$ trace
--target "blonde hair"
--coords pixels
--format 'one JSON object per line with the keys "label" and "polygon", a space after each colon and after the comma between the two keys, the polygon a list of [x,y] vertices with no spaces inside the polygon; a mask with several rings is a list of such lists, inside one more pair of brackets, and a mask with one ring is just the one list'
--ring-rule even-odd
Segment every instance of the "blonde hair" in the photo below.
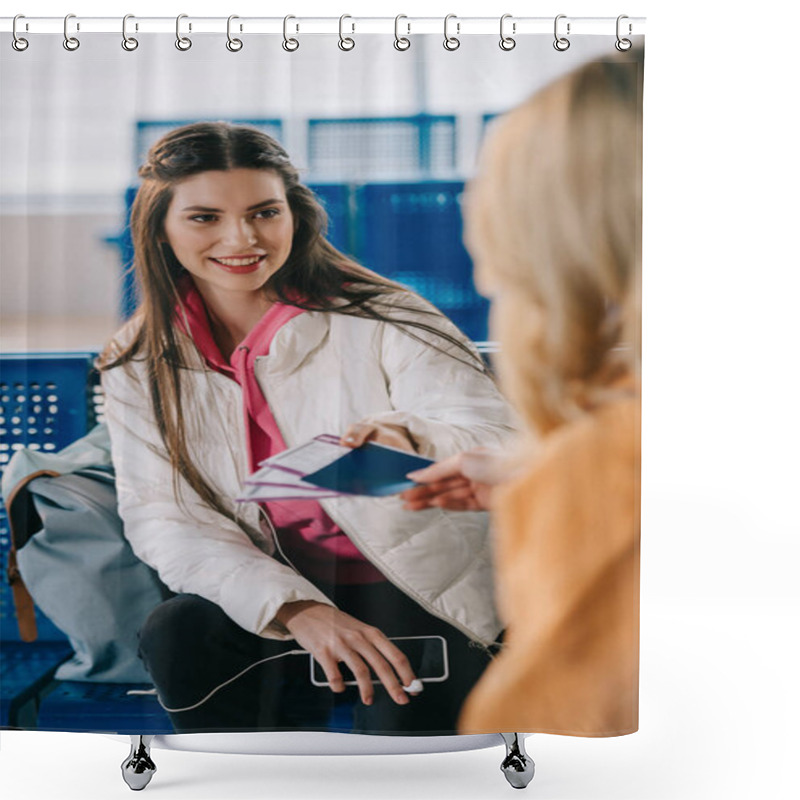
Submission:
{"label": "blonde hair", "polygon": [[642,60],[640,52],[630,51],[621,57],[590,63],[548,86],[498,121],[482,153],[478,174],[467,189],[465,239],[475,262],[475,276],[479,289],[492,297],[491,331],[501,344],[499,364],[501,380],[512,402],[535,431],[545,433],[615,396],[622,375],[639,375],[641,352],[641,244]]}

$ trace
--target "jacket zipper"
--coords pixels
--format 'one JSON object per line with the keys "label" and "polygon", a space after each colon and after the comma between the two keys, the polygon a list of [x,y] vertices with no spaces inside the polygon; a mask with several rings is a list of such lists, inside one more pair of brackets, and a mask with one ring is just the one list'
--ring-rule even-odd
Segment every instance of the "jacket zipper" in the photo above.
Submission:
{"label": "jacket zipper", "polygon": [[[413,599],[425,610],[432,615],[446,622],[461,632],[493,659],[494,655],[489,648],[495,642],[487,642],[476,636],[473,632],[450,617],[438,611],[422,598],[415,593],[402,586],[402,584],[392,572],[381,565],[380,560],[369,556],[370,550],[362,545],[355,536],[348,532],[346,535],[351,539],[362,554],[367,555],[368,559],[397,589]],[[262,388],[267,403],[284,440],[288,447],[294,446],[287,440],[286,433],[287,428],[280,416],[277,407],[269,402],[266,391]],[[325,512],[342,531],[347,530],[330,510],[322,506]],[[271,521],[268,519],[278,551],[283,553],[278,542],[277,534]],[[287,561],[294,568],[297,573],[301,574],[287,557]],[[256,357],[256,365],[264,357]]]}

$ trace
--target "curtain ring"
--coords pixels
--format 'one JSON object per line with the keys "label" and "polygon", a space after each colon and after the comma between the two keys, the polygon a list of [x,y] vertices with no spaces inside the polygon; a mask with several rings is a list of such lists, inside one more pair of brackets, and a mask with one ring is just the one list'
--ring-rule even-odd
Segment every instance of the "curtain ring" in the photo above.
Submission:
{"label": "curtain ring", "polygon": [[12,29],[12,33],[13,37],[12,42],[12,46],[16,51],[21,52],[27,49],[29,45],[28,40],[19,36],[17,32],[17,20],[26,18],[24,15],[18,14],[13,18]]}
{"label": "curtain ring", "polygon": [[299,41],[295,38],[290,38],[287,36],[288,28],[288,21],[291,19],[296,19],[296,17],[292,15],[288,15],[284,17],[283,28],[283,39],[282,46],[285,51],[290,52],[296,51],[299,47]]}
{"label": "curtain ring", "polygon": [[[339,39],[338,46],[343,51],[348,51],[353,50],[355,46],[355,42],[353,38],[343,36],[343,23],[345,19],[352,19],[351,15],[345,14],[339,18]],[[353,34],[355,31],[355,24],[351,22]]]}
{"label": "curtain ring", "polygon": [[[560,36],[558,29],[560,20],[568,18],[565,14],[560,14],[555,17],[554,26],[554,33],[555,39],[553,45],[555,49],[561,52],[565,51],[569,48],[571,43],[568,38]],[[567,21],[566,30],[567,37],[569,35],[571,26]]]}
{"label": "curtain ring", "polygon": [[[449,19],[457,19],[456,14],[449,14],[445,17],[444,24],[444,40],[443,45],[446,50],[451,51],[457,50],[460,46],[460,40],[455,36],[449,36],[448,31]],[[460,23],[456,22],[456,34],[460,33]]]}
{"label": "curtain ring", "polygon": [[[175,44],[176,48],[182,51],[186,51],[190,49],[192,45],[192,40],[188,37],[182,36],[180,30],[180,23],[182,19],[188,18],[188,14],[179,14],[176,19],[176,39]],[[191,31],[191,22],[189,25],[189,31]]]}
{"label": "curtain ring", "polygon": [[[395,17],[395,36],[394,47],[399,51],[404,51],[409,49],[411,45],[410,39],[408,38],[399,36],[399,19],[407,19],[406,15],[402,14]],[[406,23],[408,30],[409,35],[410,33],[410,24]]]}
{"label": "curtain ring", "polygon": [[240,18],[236,15],[232,15],[228,17],[227,24],[227,38],[226,47],[231,52],[237,52],[241,50],[243,46],[242,40],[238,38],[232,38],[231,33],[231,21]]}
{"label": "curtain ring", "polygon": [[[136,50],[139,46],[139,42],[136,38],[128,36],[127,31],[127,20],[135,18],[133,14],[127,14],[123,17],[122,26],[122,40],[121,45],[123,49],[129,52]],[[135,28],[138,30],[138,23]]]}
{"label": "curtain ring", "polygon": [[[516,40],[510,36],[505,36],[504,29],[505,20],[513,18],[511,14],[505,14],[501,17],[500,24],[500,39],[499,46],[502,50],[507,51],[513,50],[516,45]],[[516,33],[516,24],[512,22],[512,33]]]}
{"label": "curtain ring", "polygon": [[[68,26],[69,20],[77,16],[74,14],[67,14],[64,19],[64,37],[63,46],[67,51],[76,51],[80,45],[80,41],[75,37],[69,35]],[[79,30],[79,25],[76,24],[76,29]]]}
{"label": "curtain ring", "polygon": [[[615,48],[622,53],[628,50],[633,46],[631,40],[627,38],[622,38],[620,34],[621,28],[621,20],[630,18],[626,15],[621,15],[617,18],[616,25],[616,37]],[[632,31],[632,26],[630,22],[628,24],[628,35],[631,35]]]}

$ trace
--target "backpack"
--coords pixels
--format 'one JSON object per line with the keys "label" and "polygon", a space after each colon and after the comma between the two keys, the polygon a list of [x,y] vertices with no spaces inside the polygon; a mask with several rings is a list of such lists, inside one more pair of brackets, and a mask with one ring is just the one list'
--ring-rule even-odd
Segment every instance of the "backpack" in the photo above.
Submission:
{"label": "backpack", "polygon": [[[153,608],[171,595],[153,570],[136,557],[123,534],[123,524],[118,514],[113,468],[104,457],[102,463],[87,466],[75,460],[80,469],[60,474],[48,469],[29,472],[6,496],[12,540],[8,569],[21,639],[32,642],[37,636],[33,602],[68,637],[75,655],[57,669],[56,679],[107,682],[149,682],[149,677],[138,655],[137,632]],[[14,474],[13,461],[36,458],[43,454],[18,452],[5,472]],[[86,438],[92,443],[107,432],[95,429]],[[80,451],[81,439],[60,453]]]}

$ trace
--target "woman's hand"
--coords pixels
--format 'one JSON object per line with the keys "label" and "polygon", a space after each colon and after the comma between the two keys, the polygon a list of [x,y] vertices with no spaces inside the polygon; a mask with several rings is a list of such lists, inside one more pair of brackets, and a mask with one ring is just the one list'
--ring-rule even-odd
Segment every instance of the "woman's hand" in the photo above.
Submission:
{"label": "woman's hand", "polygon": [[473,511],[485,511],[490,509],[492,488],[509,477],[506,456],[502,453],[480,448],[458,454],[421,470],[409,473],[407,477],[422,485],[405,491],[400,496],[404,501],[404,507],[409,510],[419,510],[434,507],[450,510]]}
{"label": "woman's hand", "polygon": [[309,651],[321,666],[333,691],[339,693],[345,691],[345,683],[338,666],[341,661],[349,667],[357,681],[361,698],[365,705],[371,705],[374,698],[374,686],[370,672],[371,667],[394,701],[401,705],[409,704],[409,697],[401,686],[409,686],[416,678],[407,658],[379,629],[368,625],[334,607],[314,601],[301,601],[285,604],[275,616],[289,631],[303,648]]}
{"label": "woman's hand", "polygon": [[416,452],[412,437],[403,426],[369,422],[361,422],[351,425],[340,439],[340,445],[358,448],[370,440],[381,444],[411,452]]}

